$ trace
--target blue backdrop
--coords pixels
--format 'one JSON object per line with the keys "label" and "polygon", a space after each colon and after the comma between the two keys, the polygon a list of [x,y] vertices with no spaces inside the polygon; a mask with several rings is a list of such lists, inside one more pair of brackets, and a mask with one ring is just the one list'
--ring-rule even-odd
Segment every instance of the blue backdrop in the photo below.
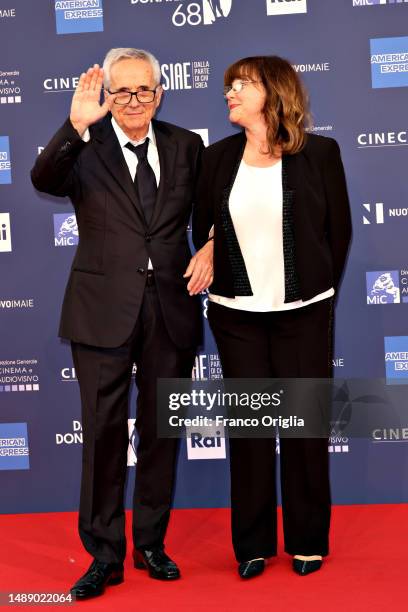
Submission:
{"label": "blue backdrop", "polygon": [[[0,459],[1,513],[68,510],[78,507],[81,439],[79,392],[68,344],[57,338],[59,311],[66,279],[78,238],[71,202],[37,194],[28,177],[36,156],[68,114],[73,90],[81,72],[94,63],[100,63],[110,47],[131,46],[149,49],[161,60],[165,95],[157,117],[199,131],[208,144],[233,132],[222,96],[223,69],[238,58],[256,54],[278,54],[289,59],[302,76],[310,92],[315,132],[336,138],[341,146],[350,192],[354,227],[353,242],[337,308],[335,370],[338,377],[396,378],[408,384],[408,258],[406,254],[407,204],[408,0],[94,0],[52,1],[0,0]],[[393,430],[375,427],[367,439],[349,439],[334,429],[330,443],[333,497],[335,503],[405,502],[408,496],[407,427],[403,424]],[[228,465],[224,447],[190,448],[182,440],[174,505],[181,507],[228,506]],[[197,378],[218,378],[221,374],[216,347],[207,327],[205,347],[197,362],[194,374]],[[133,389],[129,418],[129,465],[133,464],[135,394]],[[135,467],[129,467],[127,497],[129,502],[135,474]],[[205,317],[206,297],[202,296]]]}

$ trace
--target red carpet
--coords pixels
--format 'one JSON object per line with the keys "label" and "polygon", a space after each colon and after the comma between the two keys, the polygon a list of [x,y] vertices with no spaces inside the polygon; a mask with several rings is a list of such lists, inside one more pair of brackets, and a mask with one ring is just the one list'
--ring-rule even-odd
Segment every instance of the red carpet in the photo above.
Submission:
{"label": "red carpet", "polygon": [[[310,576],[300,577],[292,573],[289,556],[280,551],[279,556],[269,563],[263,576],[247,582],[241,581],[236,573],[236,565],[230,545],[229,510],[174,510],[167,541],[167,550],[181,566],[182,579],[173,583],[162,583],[148,578],[147,573],[132,568],[129,549],[125,569],[125,583],[108,589],[103,597],[75,604],[74,609],[105,611],[208,611],[329,611],[404,611],[408,609],[408,505],[403,505],[334,507],[331,540],[332,554],[325,562],[322,570]],[[0,515],[2,550],[0,565],[0,592],[64,592],[80,576],[90,563],[90,559],[82,549],[76,530],[76,513],[55,513],[27,515]],[[62,606],[45,606],[52,610],[64,610]],[[127,529],[130,543],[130,515]]]}

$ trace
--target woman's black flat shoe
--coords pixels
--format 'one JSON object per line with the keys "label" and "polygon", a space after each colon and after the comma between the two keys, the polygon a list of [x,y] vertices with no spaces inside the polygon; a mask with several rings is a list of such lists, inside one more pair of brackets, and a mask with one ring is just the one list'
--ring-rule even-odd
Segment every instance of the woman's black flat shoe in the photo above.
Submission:
{"label": "woman's black flat shoe", "polygon": [[293,561],[293,570],[298,574],[303,576],[311,573],[316,571],[320,569],[322,565],[322,560],[311,560],[307,561],[294,558]]}
{"label": "woman's black flat shoe", "polygon": [[262,559],[256,559],[240,563],[238,569],[239,576],[244,579],[247,579],[255,577],[263,573],[265,566],[265,561]]}

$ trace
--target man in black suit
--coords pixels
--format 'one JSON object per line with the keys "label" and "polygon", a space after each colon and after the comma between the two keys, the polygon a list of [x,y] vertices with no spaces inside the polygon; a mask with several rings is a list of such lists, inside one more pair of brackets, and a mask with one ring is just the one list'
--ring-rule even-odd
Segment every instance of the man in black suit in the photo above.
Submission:
{"label": "man in black suit", "polygon": [[[178,566],[164,553],[164,539],[169,518],[177,440],[156,438],[156,384],[158,378],[190,377],[196,349],[201,339],[200,304],[197,297],[189,296],[184,274],[191,257],[186,231],[191,211],[195,176],[203,146],[200,137],[184,129],[152,119],[162,97],[159,63],[150,53],[135,49],[112,49],[107,55],[102,69],[95,65],[82,75],[73,97],[70,116],[38,158],[32,171],[32,182],[38,190],[57,196],[69,196],[75,209],[80,237],[63,303],[60,336],[71,340],[73,357],[81,392],[83,434],[83,461],[79,525],[80,536],[86,549],[94,558],[90,568],[71,590],[74,597],[82,599],[102,594],[106,585],[122,583],[126,546],[125,537],[124,490],[128,441],[127,417],[132,364],[136,362],[138,395],[136,426],[139,438],[137,453],[137,478],[134,496],[133,530],[135,567],[148,570],[151,577],[166,580],[176,579],[180,576]],[[203,273],[197,265],[192,280]],[[100,104],[102,82],[104,86],[104,102]]]}

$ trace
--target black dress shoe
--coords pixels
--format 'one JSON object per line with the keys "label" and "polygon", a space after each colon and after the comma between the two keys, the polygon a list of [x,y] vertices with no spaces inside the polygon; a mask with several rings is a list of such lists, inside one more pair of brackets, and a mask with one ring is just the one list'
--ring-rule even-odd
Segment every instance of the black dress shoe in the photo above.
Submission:
{"label": "black dress shoe", "polygon": [[293,569],[297,574],[302,575],[306,575],[316,571],[320,569],[322,565],[322,560],[311,560],[307,561],[294,558],[293,561]]}
{"label": "black dress shoe", "polygon": [[163,549],[159,548],[149,550],[149,549],[140,550],[136,549],[133,554],[134,558],[134,566],[138,569],[147,569],[149,573],[150,577],[161,580],[175,580],[180,578],[180,572],[177,566],[165,553]]}
{"label": "black dress shoe", "polygon": [[117,563],[105,563],[95,559],[87,571],[74,585],[70,590],[71,595],[77,600],[82,599],[86,599],[102,595],[107,585],[116,585],[123,582],[123,564]]}
{"label": "black dress shoe", "polygon": [[255,577],[263,573],[265,566],[265,561],[262,559],[256,559],[240,563],[238,569],[239,576],[244,579],[247,579]]}

